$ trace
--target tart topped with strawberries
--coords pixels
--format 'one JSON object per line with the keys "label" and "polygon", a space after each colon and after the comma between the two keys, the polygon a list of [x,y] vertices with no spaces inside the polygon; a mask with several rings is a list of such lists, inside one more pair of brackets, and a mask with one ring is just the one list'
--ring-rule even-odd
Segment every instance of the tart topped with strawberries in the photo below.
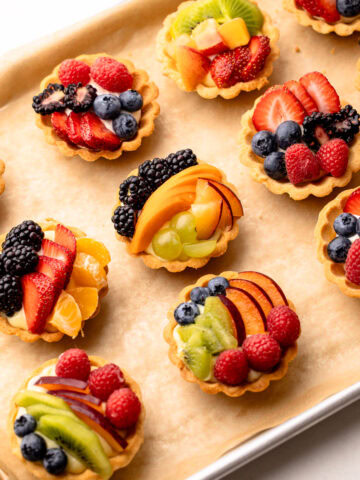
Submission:
{"label": "tart topped with strawberries", "polygon": [[159,33],[157,41],[158,58],[162,65],[164,75],[174,80],[179,88],[187,92],[195,91],[203,98],[209,99],[221,96],[226,99],[235,98],[242,90],[247,92],[261,88],[268,83],[268,78],[273,70],[273,62],[280,56],[277,44],[279,34],[268,15],[260,10],[256,3],[251,0],[197,0],[182,2],[176,12],[166,17],[163,28]]}
{"label": "tart topped with strawberries", "polygon": [[283,378],[287,371],[289,362],[296,356],[297,350],[296,342],[300,334],[300,321],[292,306],[277,283],[269,277],[259,272],[248,271],[244,272],[224,272],[221,276],[207,275],[200,278],[196,284],[184,288],[180,295],[180,302],[168,312],[169,322],[164,332],[165,339],[169,345],[169,359],[179,368],[184,379],[190,382],[197,383],[204,392],[211,394],[222,392],[231,397],[241,396],[247,391],[259,392],[265,390],[271,381]]}
{"label": "tart topped with strawberries", "polygon": [[86,480],[109,479],[115,471],[128,465],[136,454],[143,442],[143,425],[145,414],[139,387],[129,375],[113,363],[108,363],[100,357],[88,356],[85,351],[75,348],[66,351],[58,358],[46,362],[32,373],[15,396],[9,418],[8,425],[13,453],[22,460],[33,475],[42,479],[50,479],[60,475],[63,478]]}
{"label": "tart topped with strawberries", "polygon": [[360,170],[359,113],[350,105],[343,105],[334,87],[321,72],[312,72],[303,76],[297,81],[293,80],[270,88],[256,101],[253,109],[244,114],[241,121],[242,129],[240,133],[241,162],[250,169],[250,173],[254,180],[264,184],[272,193],[281,194],[286,193],[295,200],[300,200],[312,195],[319,197],[327,196],[335,187],[342,187],[349,183],[354,173]]}
{"label": "tart topped with strawberries", "polygon": [[125,151],[133,151],[139,148],[143,138],[152,134],[154,130],[154,121],[159,113],[159,106],[155,100],[158,96],[158,89],[154,83],[149,81],[147,73],[142,70],[137,70],[129,60],[122,60],[103,54],[82,55],[74,59],[66,59],[52,71],[41,83],[42,92],[34,97],[32,106],[37,115],[37,124],[44,132],[48,143],[56,145],[65,156],[78,155],[86,161],[93,161],[99,158],[116,159]]}
{"label": "tart topped with strawberries", "polygon": [[126,243],[127,251],[132,255],[141,257],[146,265],[155,269],[163,267],[172,272],[179,272],[188,267],[199,268],[205,265],[211,258],[223,255],[227,249],[228,243],[238,235],[238,226],[236,221],[243,215],[242,205],[236,193],[235,187],[228,183],[223,173],[218,168],[198,161],[192,150],[186,149],[170,154],[165,158],[157,158],[144,162],[121,183],[119,191],[119,201],[113,213],[112,220],[119,239]]}
{"label": "tart topped with strawberries", "polygon": [[77,228],[67,227],[49,218],[43,223],[39,224],[31,220],[26,220],[11,229],[8,234],[2,236],[2,249],[0,257],[0,332],[10,335],[16,335],[26,342],[33,342],[41,338],[47,342],[57,342],[65,335],[75,338],[81,333],[86,320],[95,317],[100,309],[100,299],[108,292],[107,273],[111,255],[101,242],[88,237]]}

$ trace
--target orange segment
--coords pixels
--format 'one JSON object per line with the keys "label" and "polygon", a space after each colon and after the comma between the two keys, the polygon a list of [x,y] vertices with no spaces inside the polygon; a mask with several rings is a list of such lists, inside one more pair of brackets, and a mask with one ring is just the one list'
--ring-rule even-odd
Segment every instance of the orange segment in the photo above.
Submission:
{"label": "orange segment", "polygon": [[86,320],[90,318],[96,311],[98,306],[99,300],[98,292],[97,288],[93,287],[77,287],[70,289],[68,287],[67,291],[75,300],[79,307],[81,312],[82,320]]}
{"label": "orange segment", "polygon": [[83,237],[77,240],[77,252],[81,252],[86,253],[92,256],[100,263],[103,268],[110,263],[111,259],[110,254],[104,244],[91,238]]}
{"label": "orange segment", "polygon": [[83,252],[77,253],[73,267],[72,276],[74,281],[78,286],[89,287],[95,287],[99,290],[107,286],[107,280],[106,273],[104,269],[98,261],[93,256]]}
{"label": "orange segment", "polygon": [[75,300],[71,295],[64,291],[62,291],[48,320],[48,324],[53,327],[55,327],[61,332],[73,338],[75,338],[81,330],[82,318],[80,309]]}

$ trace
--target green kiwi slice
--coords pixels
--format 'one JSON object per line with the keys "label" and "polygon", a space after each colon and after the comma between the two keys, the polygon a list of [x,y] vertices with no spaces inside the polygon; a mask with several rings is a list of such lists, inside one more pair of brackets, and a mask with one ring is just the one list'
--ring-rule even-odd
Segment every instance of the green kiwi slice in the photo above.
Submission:
{"label": "green kiwi slice", "polygon": [[200,347],[204,346],[211,354],[215,354],[221,352],[224,348],[215,333],[209,328],[204,327],[196,324],[181,327],[177,330],[182,341],[186,344],[192,347]]}
{"label": "green kiwi slice", "polygon": [[225,350],[235,348],[237,347],[237,341],[236,339],[229,330],[225,322],[208,312],[204,315],[200,316],[198,321],[200,325],[211,330],[215,335],[218,339],[223,348],[218,352]]}
{"label": "green kiwi slice", "polygon": [[261,30],[263,23],[263,16],[260,10],[257,5],[253,3],[248,0],[218,0],[220,8],[225,20],[237,18],[243,18],[251,35],[255,35]]}
{"label": "green kiwi slice", "polygon": [[32,405],[36,404],[40,404],[60,410],[66,410],[71,412],[71,409],[66,402],[62,399],[49,394],[44,393],[31,390],[23,390],[18,393],[15,398],[15,405],[26,408]]}
{"label": "green kiwi slice", "polygon": [[80,419],[76,415],[70,411],[52,407],[44,404],[39,403],[30,405],[26,408],[28,414],[32,416],[38,421],[42,416],[47,415],[62,415],[73,419],[82,423]]}
{"label": "green kiwi slice", "polygon": [[193,29],[200,23],[208,18],[212,18],[219,19],[222,15],[219,5],[218,0],[199,0],[181,10],[180,11],[171,26],[171,34],[173,38],[175,38],[182,34],[190,34]]}
{"label": "green kiwi slice", "polygon": [[198,378],[202,380],[206,380],[210,379],[212,370],[213,358],[210,352],[209,353],[205,347],[198,347],[186,346],[183,352],[183,359],[185,363],[188,367],[194,374]]}

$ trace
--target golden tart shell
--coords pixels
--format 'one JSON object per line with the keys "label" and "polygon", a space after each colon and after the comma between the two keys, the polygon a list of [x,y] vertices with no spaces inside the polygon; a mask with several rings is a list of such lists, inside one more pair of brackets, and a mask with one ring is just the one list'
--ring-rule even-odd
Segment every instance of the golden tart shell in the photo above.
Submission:
{"label": "golden tart shell", "polygon": [[[144,440],[144,429],[145,409],[142,400],[140,388],[136,382],[122,369],[121,369],[126,381],[129,386],[137,395],[141,403],[141,412],[135,430],[126,438],[128,445],[124,452],[118,453],[109,459],[114,471],[126,467],[132,460],[140,448]],[[7,427],[10,438],[12,452],[26,465],[28,469],[34,476],[43,480],[53,480],[55,476],[48,474],[41,464],[27,461],[22,457],[17,438],[14,432],[13,426],[17,415],[18,409],[13,398],[11,410],[9,414]],[[100,480],[99,475],[87,468],[82,474],[70,474],[60,475],[63,480]],[[55,358],[46,362],[40,367],[33,371],[18,391],[25,389],[32,378],[41,374],[44,368],[52,366],[56,364],[59,359]],[[102,358],[97,356],[89,356],[90,361],[92,366],[101,367],[109,363]]]}
{"label": "golden tart shell", "polygon": [[358,90],[360,90],[360,58],[357,62],[357,73],[355,81],[355,85]]}
{"label": "golden tart shell", "polygon": [[0,195],[4,192],[5,188],[5,182],[3,178],[3,175],[5,171],[5,164],[0,158]]}
{"label": "golden tart shell", "polygon": [[[190,300],[190,291],[197,286],[206,286],[210,280],[217,275],[209,274],[199,278],[197,282],[184,288],[180,293],[177,303],[172,306],[167,315],[169,321],[164,330],[164,339],[169,345],[168,355],[171,362],[180,369],[180,373],[185,380],[189,382],[198,384],[201,389],[206,393],[211,394],[223,393],[230,397],[239,397],[248,392],[260,392],[265,390],[269,385],[271,381],[280,380],[286,375],[289,363],[296,357],[297,351],[297,344],[288,347],[277,368],[272,372],[263,374],[254,382],[250,382],[237,386],[230,386],[218,382],[212,383],[203,381],[197,378],[185,364],[178,354],[178,348],[173,333],[177,323],[174,318],[174,311],[178,304]],[[219,275],[228,279],[235,278],[239,273],[232,271],[225,271]],[[289,305],[294,311],[294,305],[288,300]]]}
{"label": "golden tart shell", "polygon": [[[249,82],[240,82],[228,88],[220,88],[216,86],[207,86],[203,83],[199,84],[195,90],[203,99],[212,99],[220,96],[226,99],[231,99],[237,97],[242,91],[247,92],[255,90],[259,90],[269,83],[268,79],[272,74],[274,61],[278,59],[280,55],[280,51],[277,45],[279,38],[279,30],[273,24],[269,15],[262,11],[264,17],[264,21],[261,33],[269,37],[270,41],[271,52],[267,58],[264,68],[260,73],[260,76]],[[175,61],[169,53],[169,45],[172,41],[170,30],[173,21],[180,10],[187,7],[195,1],[187,1],[180,4],[177,11],[167,16],[163,22],[163,26],[157,37],[157,56],[162,65],[162,73],[176,82],[177,86],[184,91],[188,91],[185,86],[180,74],[176,67]]]}
{"label": "golden tart shell", "polygon": [[[140,146],[144,137],[148,137],[153,133],[155,126],[155,118],[159,115],[160,111],[159,105],[155,100],[159,94],[158,88],[153,82],[149,81],[149,76],[145,71],[136,69],[131,61],[119,58],[104,53],[100,54],[86,55],[81,55],[75,58],[91,66],[97,58],[104,56],[114,58],[125,65],[133,76],[134,79],[133,88],[139,91],[143,97],[143,106],[141,110],[141,116],[138,133],[135,138],[129,141],[124,141],[118,149],[114,151],[104,150],[97,151],[86,148],[80,148],[75,145],[71,145],[57,135],[51,124],[50,115],[44,116],[36,114],[36,125],[44,131],[45,137],[47,142],[52,145],[56,145],[64,156],[72,157],[78,155],[83,159],[89,162],[92,162],[102,157],[111,160],[119,158],[123,152],[137,150]],[[54,68],[51,74],[43,79],[40,85],[41,91],[45,89],[49,83],[60,83],[58,75],[60,64]]]}

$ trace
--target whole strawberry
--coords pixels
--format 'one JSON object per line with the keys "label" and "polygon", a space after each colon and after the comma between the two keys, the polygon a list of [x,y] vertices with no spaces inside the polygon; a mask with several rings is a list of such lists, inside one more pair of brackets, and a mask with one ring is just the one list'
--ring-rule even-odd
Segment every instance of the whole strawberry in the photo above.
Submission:
{"label": "whole strawberry", "polygon": [[213,60],[211,64],[210,71],[212,77],[216,85],[220,88],[227,88],[235,84],[236,80],[233,76],[234,69],[235,65],[235,58],[232,50],[224,53],[217,55]]}
{"label": "whole strawberry", "polygon": [[321,167],[325,172],[329,173],[335,177],[341,177],[345,172],[348,166],[349,148],[346,142],[341,139],[335,138],[322,145],[317,154],[317,158],[319,162]]}
{"label": "whole strawberry", "polygon": [[296,313],[287,306],[283,305],[272,308],[267,318],[267,326],[270,336],[276,340],[280,345],[284,347],[292,345],[298,338],[300,334],[300,322]]}
{"label": "whole strawberry", "polygon": [[256,334],[246,338],[243,344],[243,349],[250,367],[258,371],[266,371],[271,369],[279,362],[281,355],[281,349],[278,342],[268,334]]}
{"label": "whole strawberry", "polygon": [[348,252],[346,260],[345,267],[346,278],[353,283],[360,286],[360,239],[356,239],[353,243]]}
{"label": "whole strawberry", "polygon": [[89,82],[90,78],[90,67],[85,63],[81,61],[73,59],[67,59],[62,62],[59,68],[58,74],[61,82],[64,86],[68,86],[68,85],[73,83],[77,84],[77,83],[81,82],[83,86]]}
{"label": "whole strawberry", "polygon": [[298,143],[291,146],[285,151],[285,160],[288,177],[291,183],[295,185],[308,181],[315,180],[320,174],[320,163],[311,150],[306,145]]}
{"label": "whole strawberry", "polygon": [[103,88],[113,92],[122,92],[131,88],[133,83],[133,78],[125,65],[110,57],[98,57],[91,67],[91,75],[95,82]]}
{"label": "whole strawberry", "polygon": [[106,403],[106,415],[110,422],[118,428],[121,429],[126,429],[132,427],[138,420],[141,410],[141,404],[135,393],[129,388],[123,388],[113,392]]}
{"label": "whole strawberry", "polygon": [[217,380],[222,383],[235,386],[240,384],[247,378],[249,367],[245,355],[243,351],[238,349],[232,349],[222,352],[217,358],[214,367],[214,375]]}
{"label": "whole strawberry", "polygon": [[57,376],[67,378],[71,378],[80,380],[87,381],[89,376],[91,367],[89,358],[85,351],[77,348],[73,348],[66,351],[60,356],[55,368],[55,372]]}
{"label": "whole strawberry", "polygon": [[111,394],[116,390],[125,386],[125,380],[123,375],[120,369],[117,365],[113,364],[108,364],[104,366],[92,371],[90,375],[88,384],[91,392],[95,397],[99,398],[105,402]]}

